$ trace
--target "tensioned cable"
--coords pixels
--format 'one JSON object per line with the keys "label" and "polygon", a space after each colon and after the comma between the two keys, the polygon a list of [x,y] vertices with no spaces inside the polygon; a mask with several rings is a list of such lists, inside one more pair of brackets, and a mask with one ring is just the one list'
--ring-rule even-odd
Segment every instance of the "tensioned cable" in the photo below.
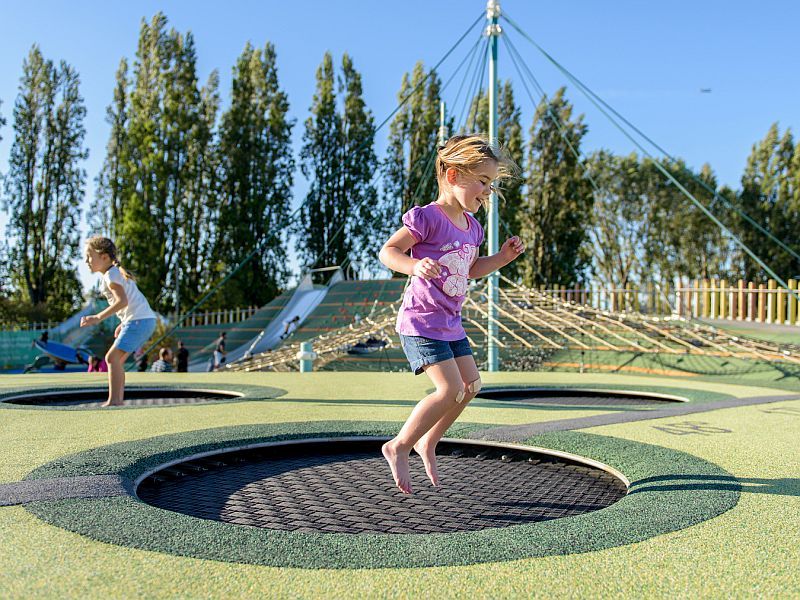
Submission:
{"label": "tensioned cable", "polygon": [[799,301],[800,297],[795,291],[790,289],[787,283],[779,276],[759,257],[745,244],[736,236],[683,186],[679,181],[656,160],[649,151],[632,136],[610,115],[572,78],[570,73],[561,67],[557,62],[510,19],[505,17],[512,26],[566,76],[573,81],[596,108],[626,137],[644,154],[653,160],[654,166],[660,171],[698,208],[721,229],[776,281]]}
{"label": "tensioned cable", "polygon": [[[673,163],[678,166],[682,166],[678,160],[656,142],[648,136],[589,88],[579,79],[556,61],[532,40],[528,38],[552,63],[585,92],[594,98]],[[787,245],[768,230],[727,199],[724,195],[710,186],[687,167],[683,166],[683,170],[707,191],[714,195],[714,200],[720,199],[727,208],[734,211],[741,216],[750,224],[777,244],[785,251],[796,259],[800,261],[800,254]],[[508,17],[504,15],[506,20],[523,35],[525,35],[517,25]]]}
{"label": "tensioned cable", "polygon": [[[144,353],[145,355],[152,351],[164,339],[177,329],[180,325],[212,296],[230,279],[237,273],[259,252],[263,246],[280,232],[284,231],[295,222],[301,210],[303,202],[284,221],[275,228],[275,232],[271,233],[254,248],[241,262],[206,293],[185,313],[178,319],[174,325],[147,348]],[[422,80],[379,125],[373,131],[371,136],[362,143],[362,147],[371,142],[378,131],[385,126],[410,98],[419,90],[461,43],[485,17],[483,11],[469,26],[466,30]],[[354,152],[360,151],[360,147]],[[133,358],[132,354],[129,358]]]}
{"label": "tensioned cable", "polygon": [[[506,35],[502,37],[504,43],[509,51],[509,55],[520,78],[531,103],[535,105],[540,103],[546,98],[546,94],[543,88],[528,67],[522,60],[512,42]],[[555,113],[550,105],[546,103],[546,111],[551,120],[556,126],[562,138],[568,146],[596,193],[602,196],[603,193],[586,166],[580,153],[574,146],[564,129],[563,124]],[[521,63],[538,92],[540,97],[538,103],[534,100],[533,95],[528,87],[525,76],[520,68],[519,63]],[[507,233],[511,233],[508,226],[504,221],[500,221]],[[541,279],[544,281],[544,277],[535,264],[534,268]]]}
{"label": "tensioned cable", "polygon": [[[421,189],[428,175],[430,168],[433,164],[436,154],[435,146],[428,159],[422,175],[414,192],[411,197],[412,201],[418,198]],[[343,221],[329,240],[325,246],[326,251],[344,230],[347,221]],[[458,66],[456,70],[440,89],[440,95],[444,92],[455,77],[455,75],[465,63],[467,57],[465,57]],[[370,181],[370,186],[384,173],[379,169]],[[364,198],[352,207],[357,209],[365,200]],[[481,39],[480,37],[472,49],[474,51],[480,43]],[[421,90],[421,84],[416,87],[415,91]],[[465,71],[465,80],[469,75],[469,71]],[[423,84],[430,76],[430,74],[423,79]],[[318,262],[314,262],[311,268],[315,267]],[[430,71],[435,72],[435,67]],[[463,86],[464,80],[461,81]]]}

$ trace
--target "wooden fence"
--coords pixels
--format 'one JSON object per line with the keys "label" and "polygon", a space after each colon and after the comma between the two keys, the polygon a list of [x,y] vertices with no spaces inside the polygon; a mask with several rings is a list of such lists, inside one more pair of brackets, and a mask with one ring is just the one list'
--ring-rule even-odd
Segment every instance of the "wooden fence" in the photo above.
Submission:
{"label": "wooden fence", "polygon": [[758,283],[739,280],[735,283],[724,280],[696,280],[692,286],[675,290],[675,298],[676,314],[686,317],[733,320],[786,325],[800,325],[800,311],[798,311],[798,281],[793,279],[787,281],[789,288],[780,288],[775,280]]}
{"label": "wooden fence", "polygon": [[[197,312],[190,315],[182,322],[181,327],[191,327],[215,325],[223,325],[241,322],[251,317],[257,312],[258,308],[252,306],[224,310]],[[178,319],[184,317],[184,314],[179,315],[173,314],[166,315],[170,323],[176,323]]]}

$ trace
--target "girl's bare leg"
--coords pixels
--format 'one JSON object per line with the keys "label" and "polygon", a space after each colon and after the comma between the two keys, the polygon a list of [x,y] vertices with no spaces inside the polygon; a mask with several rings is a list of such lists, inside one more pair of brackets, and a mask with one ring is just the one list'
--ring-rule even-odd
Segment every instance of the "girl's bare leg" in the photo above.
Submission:
{"label": "girl's bare leg", "polygon": [[129,354],[113,346],[106,355],[106,361],[108,365],[109,387],[109,394],[107,402],[101,405],[102,407],[113,406],[118,406],[124,404],[124,392],[125,378],[124,363]]}
{"label": "girl's bare leg", "polygon": [[479,373],[472,354],[455,358],[456,364],[459,370],[465,395],[461,403],[456,403],[437,421],[433,427],[424,434],[414,446],[414,450],[421,456],[428,476],[434,486],[438,485],[439,480],[435,454],[437,444],[449,428],[455,422],[471,399],[475,396],[474,392],[469,391],[469,385],[479,379]]}
{"label": "girl's bare leg", "polygon": [[453,358],[427,367],[426,372],[436,387],[436,390],[421,400],[415,407],[397,436],[385,444],[382,449],[383,454],[390,466],[397,486],[402,491],[408,494],[412,493],[409,472],[409,459],[410,451],[423,435],[437,423],[456,403],[456,397],[464,387],[458,367]]}

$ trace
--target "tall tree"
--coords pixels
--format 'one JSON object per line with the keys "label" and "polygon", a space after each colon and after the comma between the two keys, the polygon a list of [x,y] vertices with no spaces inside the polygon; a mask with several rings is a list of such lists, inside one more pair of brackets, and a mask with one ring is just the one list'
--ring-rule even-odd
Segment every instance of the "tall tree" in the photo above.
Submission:
{"label": "tall tree", "polygon": [[[213,72],[205,89],[198,84],[195,47],[193,34],[167,30],[167,18],[160,12],[148,22],[142,21],[132,74],[128,76],[127,62],[123,59],[118,70],[113,102],[106,115],[111,129],[104,166],[98,178],[93,228],[114,236],[128,266],[138,275],[140,288],[159,310],[169,310],[194,301],[207,282],[209,254],[206,231],[213,230],[206,216],[215,212],[198,209],[215,202],[215,169],[210,167],[218,104],[217,92],[218,76]],[[203,247],[204,256],[195,251]]]}
{"label": "tall tree", "polygon": [[83,145],[85,134],[84,121],[86,110],[79,89],[80,81],[77,72],[63,60],[58,66],[43,57],[38,47],[34,45],[23,63],[23,72],[14,109],[14,139],[11,150],[4,208],[10,215],[6,234],[14,241],[10,251],[14,279],[24,299],[33,305],[46,304],[49,317],[56,319],[66,316],[81,302],[81,287],[74,264],[79,256],[79,234],[78,225],[86,175],[81,163],[89,156]]}
{"label": "tall tree", "polygon": [[275,47],[269,42],[260,51],[248,43],[234,66],[230,108],[222,117],[220,136],[220,156],[222,173],[218,233],[214,254],[215,264],[230,267],[238,264],[251,252],[258,249],[256,255],[225,285],[224,296],[214,300],[222,305],[264,304],[275,296],[286,282],[286,234],[281,228],[289,213],[295,164],[291,149],[291,132],[294,122],[288,118],[289,101],[279,84]]}
{"label": "tall tree", "polygon": [[573,108],[565,96],[565,88],[561,87],[552,98],[543,98],[536,110],[530,132],[528,159],[527,193],[523,203],[525,209],[519,212],[520,230],[527,244],[526,252],[519,261],[524,282],[529,285],[536,283],[553,283],[570,284],[582,280],[589,263],[589,257],[586,246],[591,215],[593,196],[579,159],[580,143],[587,130],[582,116],[573,117]]}
{"label": "tall tree", "polygon": [[422,62],[417,62],[410,76],[407,72],[403,76],[398,97],[399,102],[407,101],[395,116],[390,126],[390,132],[384,171],[383,190],[383,208],[380,219],[386,224],[385,234],[399,225],[401,215],[415,205],[423,205],[435,200],[438,194],[434,163],[437,146],[440,115],[440,99],[441,82],[434,70],[426,72]]}
{"label": "tall tree", "polygon": [[375,185],[379,165],[374,149],[374,119],[363,98],[362,79],[360,74],[355,68],[349,55],[345,53],[342,58],[342,65],[339,80],[339,92],[344,95],[342,112],[343,116],[339,159],[342,166],[339,191],[345,205],[349,211],[344,233],[352,245],[349,259],[357,261],[374,272],[375,258],[383,242],[382,235],[385,225],[375,219],[377,194]]}
{"label": "tall tree", "polygon": [[[498,213],[500,225],[500,237],[517,234],[520,230],[519,213],[523,205],[523,190],[524,180],[521,175],[524,164],[524,150],[523,129],[521,123],[521,112],[514,99],[513,89],[511,81],[507,80],[498,88],[497,135],[498,143],[519,169],[518,175],[504,182],[498,204]],[[468,122],[475,123],[475,131],[489,133],[489,109],[488,94],[481,91],[472,103]],[[504,274],[511,279],[516,279],[520,276],[519,261],[514,261],[504,268]],[[486,227],[486,212],[482,210],[476,216],[483,226]]]}
{"label": "tall tree", "polygon": [[[777,123],[771,126],[764,139],[754,144],[741,181],[742,185],[738,203],[743,212],[793,249],[800,252],[800,176],[798,172],[798,151],[789,128],[781,136]],[[800,272],[800,265],[797,260],[779,248],[774,242],[740,217],[735,228],[741,240],[775,272],[783,278],[796,277]],[[746,279],[757,280],[768,276],[759,265],[743,252],[739,251],[738,262]]]}
{"label": "tall tree", "polygon": [[373,202],[375,191],[372,181],[376,175],[377,161],[373,147],[374,129],[372,115],[366,108],[362,95],[361,77],[346,53],[342,60],[342,73],[336,80],[331,53],[326,53],[317,72],[317,84],[309,118],[305,122],[304,144],[301,153],[301,171],[310,181],[309,190],[301,210],[300,227],[300,251],[306,266],[344,265],[349,260],[363,258],[377,249],[376,231],[383,224],[376,220]]}
{"label": "tall tree", "polygon": [[95,233],[104,234],[113,238],[118,238],[118,228],[121,223],[126,194],[130,189],[129,159],[128,155],[129,143],[127,135],[129,102],[128,91],[128,61],[122,58],[117,71],[112,104],[106,108],[106,122],[111,128],[104,161],[96,181],[96,192],[88,220],[90,230]]}

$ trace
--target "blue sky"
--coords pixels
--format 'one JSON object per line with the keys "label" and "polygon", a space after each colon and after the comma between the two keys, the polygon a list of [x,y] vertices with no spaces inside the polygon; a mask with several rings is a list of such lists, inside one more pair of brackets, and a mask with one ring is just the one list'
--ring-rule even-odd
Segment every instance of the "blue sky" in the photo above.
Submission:
{"label": "blue sky", "polygon": [[[800,3],[789,0],[741,1],[706,0],[661,2],[575,0],[571,2],[503,0],[500,6],[547,51],[664,148],[696,167],[708,161],[721,181],[736,188],[752,144],[763,137],[773,121],[798,132],[800,85],[795,66],[800,54]],[[202,82],[214,68],[220,71],[223,109],[227,106],[231,68],[247,41],[259,46],[270,40],[277,48],[280,81],[290,98],[297,147],[314,90],[314,73],[325,51],[331,51],[337,61],[347,51],[363,77],[365,99],[378,123],[394,109],[401,78],[419,59],[431,67],[484,10],[485,0],[456,0],[387,2],[306,0],[249,2],[163,1],[115,2],[38,0],[17,3],[5,0],[0,10],[0,112],[8,121],[0,131],[0,173],[6,173],[12,137],[11,116],[24,57],[35,42],[47,58],[70,62],[80,74],[87,111],[88,178],[86,208],[94,193],[94,181],[103,159],[109,130],[103,118],[112,96],[115,71],[122,56],[133,60],[140,21],[162,10],[176,30],[194,32]],[[634,150],[633,145],[610,125],[571,85],[566,95],[586,117],[589,130],[582,149],[608,148],[620,154]],[[520,35],[507,27],[506,31],[548,93],[567,83]],[[527,130],[533,109],[501,44],[499,77],[513,79]],[[477,38],[477,28],[440,70],[445,80]],[[301,200],[306,187],[298,170],[294,205]],[[380,155],[385,147],[385,133],[379,133],[377,147]],[[457,76],[449,92],[452,99],[462,78]],[[0,212],[0,229],[5,230],[7,216]],[[93,283],[87,272],[81,267],[84,283]]]}

